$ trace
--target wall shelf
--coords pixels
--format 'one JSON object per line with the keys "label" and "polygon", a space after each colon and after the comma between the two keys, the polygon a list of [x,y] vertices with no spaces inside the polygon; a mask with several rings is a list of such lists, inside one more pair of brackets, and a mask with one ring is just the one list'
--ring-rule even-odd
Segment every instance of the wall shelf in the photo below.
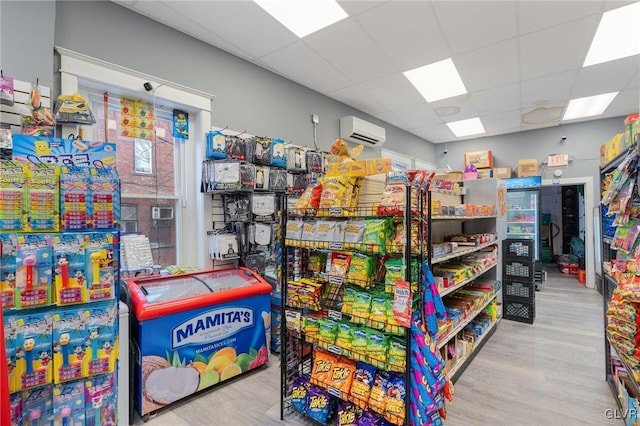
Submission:
{"label": "wall shelf", "polygon": [[447,342],[448,342],[476,317],[483,312],[486,307],[497,297],[497,293],[494,293],[488,300],[483,303],[483,305],[472,314],[466,318],[451,331],[439,341],[437,346],[439,350],[440,349],[445,346]]}
{"label": "wall shelf", "polygon": [[494,241],[477,246],[460,250],[460,249],[447,255],[435,258],[432,257],[431,262],[432,265],[440,263],[466,255],[479,251],[487,247],[497,244],[497,241]]}

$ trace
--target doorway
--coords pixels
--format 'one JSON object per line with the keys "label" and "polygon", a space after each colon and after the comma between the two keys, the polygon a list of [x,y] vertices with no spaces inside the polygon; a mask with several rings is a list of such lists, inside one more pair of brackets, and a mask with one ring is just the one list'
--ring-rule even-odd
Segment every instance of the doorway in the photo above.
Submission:
{"label": "doorway", "polygon": [[541,260],[546,270],[555,271],[573,277],[590,288],[595,288],[595,270],[593,230],[588,224],[592,223],[594,193],[593,192],[593,177],[551,180],[543,180],[541,195]]}

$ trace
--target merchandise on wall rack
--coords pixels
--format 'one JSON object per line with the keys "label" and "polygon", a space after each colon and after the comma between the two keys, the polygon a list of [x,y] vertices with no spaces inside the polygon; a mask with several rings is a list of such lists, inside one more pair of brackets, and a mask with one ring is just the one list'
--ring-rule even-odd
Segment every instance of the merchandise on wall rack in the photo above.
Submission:
{"label": "merchandise on wall rack", "polygon": [[[388,173],[386,185],[379,186],[376,194],[363,192],[361,179],[331,177],[310,185],[296,205],[288,211],[285,236],[287,282],[283,294],[286,321],[283,327],[282,400],[282,416],[292,414],[294,410],[325,424],[337,409],[338,424],[421,424],[440,421],[443,395],[450,397],[442,359],[433,339],[437,332],[436,317],[443,317],[445,313],[427,264],[422,262],[422,241],[426,241],[425,190],[429,183],[421,174]],[[321,401],[321,410],[313,410],[310,401]],[[422,180],[412,188],[411,179],[419,174]],[[360,196],[373,201],[365,205],[358,204]],[[361,188],[345,196],[349,185]],[[396,197],[391,188],[403,191]]]}
{"label": "merchandise on wall rack", "polygon": [[[639,157],[638,159],[638,141],[634,140],[616,153],[603,156],[611,162],[601,165],[601,206],[602,242],[603,248],[602,263],[605,322],[605,363],[606,379],[627,424],[631,425],[638,421],[638,411],[640,396],[640,354],[637,350],[638,346],[637,326],[640,315],[638,308],[640,300],[640,279],[639,275],[640,243],[638,225],[640,217],[638,189],[637,184]],[[631,142],[638,114],[627,117],[622,135]],[[601,164],[603,157],[601,148]],[[611,145],[611,141],[604,145]]]}

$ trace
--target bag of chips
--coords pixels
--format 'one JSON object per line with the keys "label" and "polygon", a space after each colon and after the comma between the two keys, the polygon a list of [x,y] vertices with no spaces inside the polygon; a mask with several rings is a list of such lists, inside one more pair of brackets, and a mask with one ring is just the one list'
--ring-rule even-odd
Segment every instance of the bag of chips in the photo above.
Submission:
{"label": "bag of chips", "polygon": [[349,400],[359,407],[365,409],[368,405],[369,397],[376,373],[376,368],[369,364],[362,362],[357,362],[356,368],[349,396]]}
{"label": "bag of chips", "polygon": [[375,264],[376,260],[375,256],[371,256],[357,252],[352,255],[349,271],[347,275],[347,282],[357,285],[364,288],[370,288],[373,283],[373,281],[375,270]]}

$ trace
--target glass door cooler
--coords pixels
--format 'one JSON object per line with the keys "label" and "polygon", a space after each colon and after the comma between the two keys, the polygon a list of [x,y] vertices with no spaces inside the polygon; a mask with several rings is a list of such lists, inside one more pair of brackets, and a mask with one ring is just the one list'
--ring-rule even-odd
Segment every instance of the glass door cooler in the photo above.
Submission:
{"label": "glass door cooler", "polygon": [[230,268],[170,276],[128,280],[132,303],[133,340],[137,351],[135,367],[135,404],[142,417],[183,398],[265,364],[269,356],[268,340],[271,316],[270,307],[270,295],[272,287],[252,271],[244,268]]}
{"label": "glass door cooler", "polygon": [[507,187],[507,214],[506,219],[508,239],[530,239],[534,240],[535,261],[540,259],[540,200],[541,176],[532,177],[504,179]]}

